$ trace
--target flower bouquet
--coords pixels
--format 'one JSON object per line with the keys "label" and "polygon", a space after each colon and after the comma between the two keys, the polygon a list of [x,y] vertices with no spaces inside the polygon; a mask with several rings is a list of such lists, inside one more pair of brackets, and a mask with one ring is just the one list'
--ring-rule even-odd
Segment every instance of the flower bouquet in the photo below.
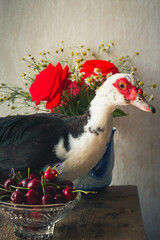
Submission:
{"label": "flower bouquet", "polygon": [[[95,53],[88,48],[87,49],[82,45],[79,47],[74,47],[66,49],[62,40],[60,49],[55,51],[54,55],[49,52],[41,52],[39,61],[29,53],[27,57],[22,58],[23,62],[27,63],[27,68],[30,70],[21,74],[24,86],[21,87],[8,85],[2,82],[0,86],[1,92],[0,104],[6,103],[11,110],[10,115],[15,115],[20,113],[27,114],[41,112],[55,112],[70,116],[79,115],[83,114],[87,110],[90,103],[94,97],[96,92],[100,88],[104,81],[113,74],[120,72],[130,73],[134,75],[137,68],[132,66],[132,61],[134,57],[140,55],[137,51],[132,58],[127,55],[121,57],[116,60],[111,62],[111,51],[115,43],[108,44],[106,47],[103,43],[98,47],[98,51]],[[113,112],[113,117],[124,116],[127,114],[122,111],[123,110],[117,109]],[[140,86],[144,86],[144,82],[138,81]],[[148,99],[153,101],[153,95],[151,94]],[[156,88],[156,85],[152,83],[152,88]],[[144,96],[147,96],[144,91]]]}
{"label": "flower bouquet", "polygon": [[[27,65],[29,71],[22,73],[22,77],[24,80],[24,87],[9,86],[3,83],[1,85],[1,104],[6,103],[12,110],[11,114],[14,115],[21,112],[22,109],[24,114],[46,112],[59,113],[68,116],[78,116],[83,114],[88,108],[92,100],[103,84],[113,74],[124,72],[134,75],[137,68],[132,66],[132,60],[140,54],[137,51],[132,58],[128,56],[123,56],[114,61],[111,61],[111,50],[114,45],[113,42],[105,47],[103,43],[99,46],[97,52],[93,53],[89,48],[85,49],[84,46],[69,48],[69,50],[64,47],[64,43],[62,41],[62,47],[58,50],[55,51],[55,55],[53,55],[49,52],[40,53],[41,58],[38,60],[30,54],[22,59]],[[100,188],[108,186],[112,178],[112,171],[114,163],[114,154],[113,141],[114,129],[109,137],[110,141],[107,140],[107,149],[103,157],[96,166],[74,184],[80,189],[89,190],[96,190]],[[121,109],[115,109],[112,117],[123,116],[127,115]],[[90,128],[90,132],[98,135],[98,133]],[[140,86],[144,85],[143,81],[138,81]],[[156,88],[156,85],[152,83],[152,88]],[[144,96],[146,96],[145,92],[141,90]],[[153,96],[147,96],[152,100]],[[103,129],[98,129],[98,131],[103,131]],[[106,148],[106,142],[103,147]]]}

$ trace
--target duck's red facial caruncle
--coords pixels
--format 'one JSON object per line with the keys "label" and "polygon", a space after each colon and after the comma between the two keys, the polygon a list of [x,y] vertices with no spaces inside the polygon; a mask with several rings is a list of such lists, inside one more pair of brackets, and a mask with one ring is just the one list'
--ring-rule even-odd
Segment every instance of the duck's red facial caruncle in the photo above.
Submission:
{"label": "duck's red facial caruncle", "polygon": [[136,99],[137,94],[141,94],[140,95],[144,92],[143,91],[142,89],[135,86],[131,83],[125,78],[120,78],[122,79],[118,79],[113,85],[115,87],[116,87],[119,92],[124,95],[124,96],[127,101],[128,102],[132,101]]}
{"label": "duck's red facial caruncle", "polygon": [[148,104],[143,95],[143,90],[140,88],[136,86],[135,86],[125,78],[121,78],[117,80],[116,81],[113,85],[118,91],[120,93],[125,97],[127,103],[131,104],[139,108],[144,111],[155,113],[156,111],[154,107]]}

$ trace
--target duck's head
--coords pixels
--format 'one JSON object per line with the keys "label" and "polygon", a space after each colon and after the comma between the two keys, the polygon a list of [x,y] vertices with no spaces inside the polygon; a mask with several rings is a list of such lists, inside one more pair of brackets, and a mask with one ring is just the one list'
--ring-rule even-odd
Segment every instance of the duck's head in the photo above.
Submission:
{"label": "duck's head", "polygon": [[[147,103],[147,102],[143,95],[143,91],[138,84],[137,80],[136,79],[133,75],[129,74],[118,73],[113,75],[109,78],[107,80],[100,91],[103,96],[108,94],[110,99],[114,105],[118,106],[131,104],[139,108],[144,111],[155,113],[156,111],[154,107]],[[107,90],[107,94],[106,93]]]}

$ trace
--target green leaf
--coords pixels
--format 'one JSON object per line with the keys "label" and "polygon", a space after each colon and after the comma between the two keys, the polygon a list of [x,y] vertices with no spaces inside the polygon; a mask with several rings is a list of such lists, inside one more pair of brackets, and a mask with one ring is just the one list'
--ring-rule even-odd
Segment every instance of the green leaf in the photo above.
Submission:
{"label": "green leaf", "polygon": [[116,109],[112,114],[113,117],[121,117],[129,115],[127,114],[123,111],[119,109]]}

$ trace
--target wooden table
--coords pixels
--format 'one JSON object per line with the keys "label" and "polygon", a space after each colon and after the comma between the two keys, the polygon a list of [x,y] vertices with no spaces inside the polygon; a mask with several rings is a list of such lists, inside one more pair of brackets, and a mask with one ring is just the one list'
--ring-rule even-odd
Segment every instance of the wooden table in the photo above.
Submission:
{"label": "wooden table", "polygon": [[[53,240],[145,240],[145,235],[143,226],[137,190],[137,186],[111,186],[104,191],[98,194],[94,195],[86,195],[78,204],[67,217],[60,221],[56,226],[54,235]],[[12,224],[7,220],[1,217],[0,226],[0,240],[17,240],[13,233]]]}

